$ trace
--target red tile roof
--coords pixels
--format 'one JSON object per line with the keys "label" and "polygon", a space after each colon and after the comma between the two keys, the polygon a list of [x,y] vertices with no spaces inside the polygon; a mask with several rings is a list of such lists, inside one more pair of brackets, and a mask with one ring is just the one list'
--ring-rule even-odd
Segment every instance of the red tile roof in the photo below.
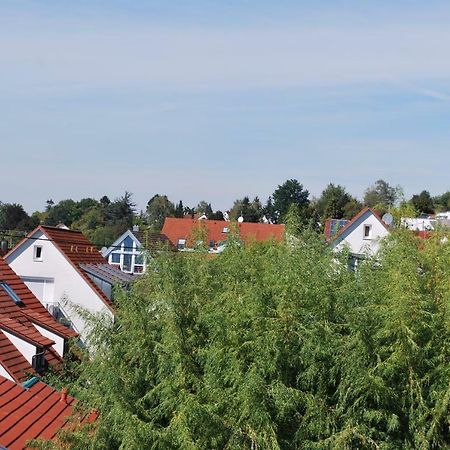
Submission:
{"label": "red tile roof", "polygon": [[230,233],[224,232],[224,228],[229,228],[231,232],[233,227],[236,227],[239,237],[245,241],[263,241],[272,238],[279,241],[283,239],[285,228],[284,224],[273,225],[267,224],[245,222],[241,223],[235,223],[223,221],[203,220],[198,220],[186,218],[166,218],[162,231],[176,247],[179,239],[192,240],[195,230],[201,227],[205,227],[208,242],[213,241],[216,243],[225,241]]}
{"label": "red tile roof", "polygon": [[80,268],[80,264],[108,264],[107,261],[90,241],[79,231],[55,227],[39,225],[25,238],[16,245],[5,257],[6,258],[38,231],[42,231],[47,238],[52,241],[67,260],[75,269],[105,304],[108,308],[112,308],[112,303],[99,287],[94,283],[86,272]]}
{"label": "red tile roof", "polygon": [[31,365],[0,329],[0,364],[9,374],[15,381],[20,382],[24,381],[28,376],[28,374],[35,374],[35,372]]}
{"label": "red tile roof", "polygon": [[54,345],[56,343],[54,341],[40,334],[38,330],[34,327],[28,327],[21,324],[18,320],[10,318],[0,313],[0,329],[4,331],[8,332],[36,346],[42,347],[46,347]]}
{"label": "red tile roof", "polygon": [[[0,288],[0,333],[2,329],[36,346],[46,347],[45,359],[50,366],[57,367],[62,361],[61,357],[51,346],[54,342],[41,334],[34,325],[38,325],[65,339],[78,336],[76,332],[57,322],[24,283],[0,256],[0,280],[6,282],[22,302],[21,306],[15,303],[3,288]],[[0,365],[17,381],[21,381],[29,373],[35,373],[30,365],[4,333],[0,335]]]}
{"label": "red tile roof", "polygon": [[23,303],[23,307],[19,307],[1,287],[0,290],[0,314],[16,320],[26,326],[32,326],[31,321],[64,338],[76,337],[77,333],[61,324],[56,321],[15,272],[9,266],[4,259],[0,257],[0,280],[6,282],[17,295]]}
{"label": "red tile roof", "polygon": [[[62,394],[42,382],[38,381],[27,389],[0,376],[0,445],[12,450],[26,449],[26,443],[31,439],[53,439],[58,430],[69,426],[68,418],[73,414],[73,407],[76,402],[74,398],[67,395],[64,401]],[[97,418],[94,414],[82,418],[81,422],[92,422]]]}

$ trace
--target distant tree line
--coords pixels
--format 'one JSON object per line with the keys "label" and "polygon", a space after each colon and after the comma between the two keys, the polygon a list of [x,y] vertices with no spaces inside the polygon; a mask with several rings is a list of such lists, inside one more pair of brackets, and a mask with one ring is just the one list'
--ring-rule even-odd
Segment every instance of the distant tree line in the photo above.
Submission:
{"label": "distant tree line", "polygon": [[145,211],[137,212],[131,193],[127,192],[122,196],[111,201],[106,195],[99,199],[85,198],[78,201],[66,199],[55,204],[50,198],[47,202],[44,211],[37,211],[29,216],[20,203],[0,203],[0,234],[13,231],[22,232],[30,231],[39,224],[54,225],[62,223],[71,228],[80,230],[98,246],[109,245],[122,233],[134,224],[142,225],[156,231],[160,231],[166,217],[177,217],[205,215],[210,219],[222,221],[226,212],[232,221],[241,216],[248,222],[285,223],[289,209],[294,209],[302,224],[320,231],[326,218],[350,219],[364,206],[372,207],[382,214],[387,211],[394,213],[394,217],[407,216],[412,217],[450,210],[450,190],[433,198],[426,189],[406,200],[401,186],[392,186],[384,180],[379,180],[367,188],[361,201],[347,192],[346,187],[329,183],[318,198],[311,197],[309,192],[297,179],[289,179],[277,187],[264,204],[258,196],[252,200],[247,195],[235,200],[227,211],[214,210],[210,202],[202,200],[195,206],[186,206],[181,199],[175,204],[165,194],[157,194],[150,198]]}

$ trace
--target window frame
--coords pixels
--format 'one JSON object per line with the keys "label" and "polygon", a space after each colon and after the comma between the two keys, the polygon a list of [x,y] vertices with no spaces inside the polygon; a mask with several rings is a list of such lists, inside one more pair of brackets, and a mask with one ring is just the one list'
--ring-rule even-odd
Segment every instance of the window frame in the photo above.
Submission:
{"label": "window frame", "polygon": [[[43,250],[43,246],[41,245],[34,245],[33,254],[33,261],[38,262],[42,262],[43,260],[43,254],[42,256]],[[39,249],[39,256],[37,255],[38,251]]]}

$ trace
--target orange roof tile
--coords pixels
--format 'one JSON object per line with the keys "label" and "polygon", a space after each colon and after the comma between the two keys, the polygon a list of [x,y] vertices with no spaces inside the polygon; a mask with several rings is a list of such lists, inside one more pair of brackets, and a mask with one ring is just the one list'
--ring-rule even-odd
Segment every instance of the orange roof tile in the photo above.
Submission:
{"label": "orange roof tile", "polygon": [[224,232],[224,228],[229,228],[231,232],[232,227],[236,226],[240,238],[245,241],[263,241],[272,238],[279,241],[283,239],[285,228],[285,224],[278,224],[276,225],[246,222],[240,223],[233,223],[224,221],[204,220],[200,220],[181,218],[166,218],[162,231],[176,247],[179,239],[184,239],[189,240],[195,233],[196,228],[205,227],[208,242],[213,241],[216,243],[225,241],[230,233]]}
{"label": "orange roof tile", "polygon": [[40,334],[38,330],[34,327],[28,327],[20,323],[17,319],[13,319],[6,316],[0,313],[0,329],[1,329],[15,335],[24,340],[36,346],[42,347],[46,347],[54,345],[56,343],[54,341]]}
{"label": "orange roof tile", "polygon": [[[66,400],[62,401],[62,394],[42,382],[38,381],[27,389],[0,376],[0,445],[12,450],[26,449],[26,442],[34,438],[53,439],[59,429],[68,427],[68,418],[73,414],[73,407],[77,400],[67,394]],[[96,416],[89,416],[83,420],[88,423],[94,421]]]}
{"label": "orange roof tile", "polygon": [[61,324],[56,321],[15,272],[11,268],[4,259],[0,257],[0,281],[5,281],[20,299],[23,303],[23,307],[19,307],[1,287],[0,290],[0,314],[19,321],[26,326],[32,326],[30,322],[34,322],[65,338],[76,337],[77,333]]}

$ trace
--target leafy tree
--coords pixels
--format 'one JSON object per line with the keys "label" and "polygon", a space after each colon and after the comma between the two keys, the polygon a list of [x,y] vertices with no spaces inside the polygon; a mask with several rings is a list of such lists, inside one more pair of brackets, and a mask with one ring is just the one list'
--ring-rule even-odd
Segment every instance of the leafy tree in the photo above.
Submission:
{"label": "leafy tree", "polygon": [[71,389],[87,406],[99,409],[100,417],[95,430],[65,437],[74,449],[244,449],[405,449],[409,450],[450,448],[449,422],[450,418],[450,320],[448,302],[450,295],[450,244],[437,235],[424,242],[406,230],[396,230],[384,244],[378,257],[361,262],[357,276],[346,268],[348,253],[333,254],[316,234],[309,231],[299,232],[300,224],[292,215],[295,204],[290,207],[288,222],[297,227],[296,237],[286,242],[242,245],[233,237],[220,257],[209,258],[200,253],[185,255],[161,255],[153,261],[154,267],[127,292],[118,292],[115,322],[97,321],[90,343],[97,349],[79,368]]}
{"label": "leafy tree", "polygon": [[165,218],[168,217],[173,216],[175,212],[175,207],[173,203],[168,199],[166,195],[155,194],[149,201],[147,205],[147,209],[148,223],[154,230],[158,231],[162,229],[164,222]]}
{"label": "leafy tree", "polygon": [[450,211],[450,191],[446,191],[446,192],[439,196],[437,196],[433,198],[433,202],[437,211],[436,212],[446,211]]}
{"label": "leafy tree", "polygon": [[258,197],[255,197],[252,203],[247,195],[242,199],[236,199],[230,212],[230,220],[236,220],[239,216],[243,217],[245,222],[260,222],[262,215],[262,206],[260,201]]}
{"label": "leafy tree", "polygon": [[58,204],[52,206],[48,211],[47,217],[45,219],[45,225],[55,226],[61,223],[65,224],[66,226],[70,227],[74,221],[78,220],[81,216],[77,207],[77,202],[71,199],[61,200]]}
{"label": "leafy tree", "polygon": [[298,209],[303,221],[307,220],[311,214],[308,210],[309,200],[309,192],[295,179],[290,179],[278,187],[274,192],[272,196],[273,202],[273,207],[275,219],[279,222],[283,222],[284,218],[292,204],[297,205]]}
{"label": "leafy tree", "polygon": [[213,214],[213,210],[212,209],[211,204],[203,200],[199,202],[199,203],[195,209],[197,213],[201,215],[205,214],[208,218]]}
{"label": "leafy tree", "polygon": [[415,209],[421,213],[430,214],[434,214],[434,205],[433,200],[430,195],[428,191],[424,190],[420,194],[416,194],[411,198],[411,202]]}
{"label": "leafy tree", "polygon": [[30,218],[24,209],[22,205],[14,203],[0,203],[0,229],[5,230],[12,230],[29,231],[38,225],[38,223],[35,218]]}
{"label": "leafy tree", "polygon": [[347,193],[344,187],[330,183],[322,193],[317,202],[317,211],[322,220],[329,218],[337,218],[335,219],[347,218],[348,214],[353,212],[355,205],[354,206],[355,199],[353,199],[349,193]]}
{"label": "leafy tree", "polygon": [[402,188],[399,186],[393,187],[389,185],[389,183],[381,179],[376,181],[374,185],[370,187],[365,191],[364,200],[364,204],[370,207],[374,207],[377,205],[382,205],[382,207],[387,208],[394,205],[402,196]]}
{"label": "leafy tree", "polygon": [[175,210],[174,215],[177,218],[183,218],[184,216],[184,209],[183,202],[180,200]]}

